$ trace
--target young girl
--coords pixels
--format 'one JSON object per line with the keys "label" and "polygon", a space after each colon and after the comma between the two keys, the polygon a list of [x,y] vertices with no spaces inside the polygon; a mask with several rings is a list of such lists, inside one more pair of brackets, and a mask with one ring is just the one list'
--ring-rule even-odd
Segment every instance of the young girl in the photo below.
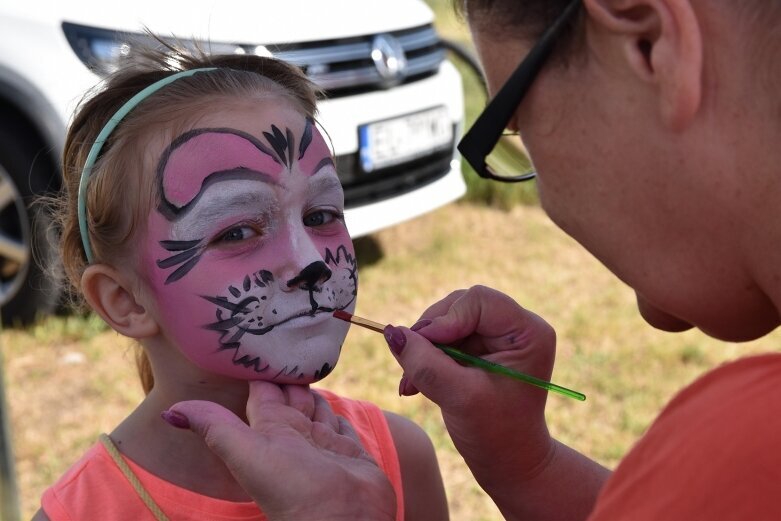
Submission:
{"label": "young girl", "polygon": [[[265,519],[262,513],[202,440],[191,432],[172,428],[160,417],[175,402],[194,399],[216,402],[244,418],[249,379],[305,386],[326,377],[336,364],[348,325],[332,317],[333,309],[354,310],[357,284],[354,250],[343,220],[343,194],[329,148],[314,123],[316,89],[297,68],[274,59],[251,56],[196,57],[171,50],[159,52],[111,77],[100,92],[84,103],[69,130],[63,157],[64,186],[61,203],[62,257],[69,280],[90,305],[115,331],[139,341],[145,353],[139,365],[147,398],[108,436],[104,436],[42,496],[42,507],[34,519],[71,520],[106,519]],[[374,406],[318,390],[336,412],[346,418],[392,484],[397,497],[397,519],[446,520],[448,511],[432,445],[419,426]]]}

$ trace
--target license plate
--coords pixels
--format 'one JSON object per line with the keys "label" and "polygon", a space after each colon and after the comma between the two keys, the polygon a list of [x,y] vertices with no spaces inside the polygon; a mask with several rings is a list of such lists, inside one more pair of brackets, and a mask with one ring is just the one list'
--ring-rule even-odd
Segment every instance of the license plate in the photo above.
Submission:
{"label": "license plate", "polygon": [[392,119],[372,123],[359,127],[359,145],[361,165],[365,172],[369,172],[401,163],[423,156],[450,146],[453,138],[453,127],[446,107],[438,107],[428,110]]}

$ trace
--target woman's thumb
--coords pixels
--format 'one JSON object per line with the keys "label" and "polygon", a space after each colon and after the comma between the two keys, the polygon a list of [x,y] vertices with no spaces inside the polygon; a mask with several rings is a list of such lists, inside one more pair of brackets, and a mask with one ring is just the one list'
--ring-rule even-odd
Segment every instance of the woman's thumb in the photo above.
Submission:
{"label": "woman's thumb", "polygon": [[466,369],[460,365],[422,336],[408,329],[389,325],[385,330],[385,336],[391,350],[404,371],[404,377],[407,381],[407,386],[411,385],[441,407],[446,407],[453,398],[459,394],[459,389],[463,383]]}

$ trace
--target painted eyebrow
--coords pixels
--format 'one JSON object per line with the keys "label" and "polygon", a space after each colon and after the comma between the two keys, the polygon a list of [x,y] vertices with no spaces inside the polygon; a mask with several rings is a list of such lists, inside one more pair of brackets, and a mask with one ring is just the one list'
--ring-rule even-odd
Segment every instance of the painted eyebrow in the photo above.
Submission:
{"label": "painted eyebrow", "polygon": [[234,207],[243,207],[259,203],[266,199],[260,192],[245,192],[239,194],[223,197],[219,195],[204,201],[198,205],[193,209],[193,216],[203,218],[222,214]]}
{"label": "painted eyebrow", "polygon": [[[248,209],[253,209],[258,214],[267,213],[270,207],[274,205],[274,197],[267,191],[263,189],[249,190],[236,194],[226,194],[221,192],[214,196],[203,199],[198,204],[191,208],[187,215],[180,219],[174,226],[173,236],[178,239],[182,238],[203,237],[211,233],[215,219]],[[262,183],[267,186],[272,183]],[[257,178],[253,181],[261,182]]]}
{"label": "painted eyebrow", "polygon": [[335,176],[329,175],[327,176],[318,176],[317,178],[313,178],[309,186],[309,191],[313,193],[317,193],[335,190],[341,191],[343,190],[340,180]]}
{"label": "painted eyebrow", "polygon": [[319,161],[310,174],[312,176],[319,172],[324,167],[329,165],[336,169],[336,166],[331,156],[327,156],[329,157],[325,157]]}
{"label": "painted eyebrow", "polygon": [[245,168],[236,168],[234,169],[213,172],[205,177],[197,194],[187,203],[183,206],[179,208],[174,207],[162,197],[158,210],[161,213],[170,221],[175,221],[184,217],[197,206],[203,195],[211,185],[224,181],[237,180],[245,180],[256,181],[271,185],[278,186],[279,182],[274,177],[267,173]]}
{"label": "painted eyebrow", "polygon": [[[219,172],[213,172],[204,178],[198,194],[182,206],[177,206],[168,200],[164,180],[164,174],[172,156],[178,149],[192,140],[208,134],[227,135],[242,139],[250,144],[259,152],[266,155],[280,165],[280,162],[275,153],[254,136],[246,132],[230,128],[197,128],[186,132],[175,138],[166,148],[159,159],[156,170],[156,179],[161,199],[157,209],[170,221],[175,220],[179,214],[187,208],[205,189],[208,178]],[[242,170],[254,173],[253,169],[238,167],[226,170],[228,172]],[[255,173],[268,176],[269,175],[261,172]]]}

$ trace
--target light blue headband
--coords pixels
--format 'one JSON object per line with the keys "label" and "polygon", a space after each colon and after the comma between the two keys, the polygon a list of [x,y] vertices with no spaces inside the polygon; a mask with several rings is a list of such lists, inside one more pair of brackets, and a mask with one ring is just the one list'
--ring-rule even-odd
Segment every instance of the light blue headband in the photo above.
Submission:
{"label": "light blue headband", "polygon": [[108,121],[97,136],[89,152],[81,174],[78,193],[78,221],[82,242],[88,263],[92,264],[94,258],[90,244],[87,219],[86,198],[86,191],[89,177],[102,148],[108,138],[121,121],[142,101],[165,86],[181,78],[190,76],[199,72],[211,71],[217,68],[199,68],[179,72],[166,77],[148,86],[139,92],[122,105]]}

